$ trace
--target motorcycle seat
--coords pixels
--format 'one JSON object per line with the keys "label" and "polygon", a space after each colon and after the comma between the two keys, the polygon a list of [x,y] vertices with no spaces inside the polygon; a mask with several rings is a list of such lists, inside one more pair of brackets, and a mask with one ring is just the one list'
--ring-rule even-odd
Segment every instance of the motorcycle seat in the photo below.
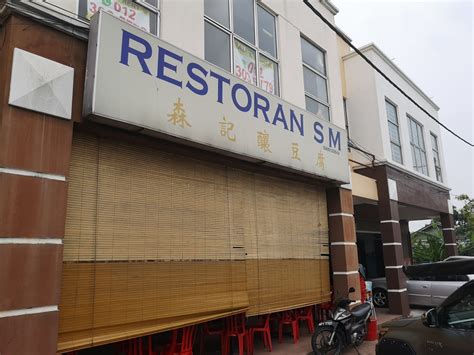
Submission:
{"label": "motorcycle seat", "polygon": [[364,304],[354,307],[351,311],[352,315],[357,319],[361,319],[365,318],[370,311],[371,311],[371,307],[368,303],[364,303]]}

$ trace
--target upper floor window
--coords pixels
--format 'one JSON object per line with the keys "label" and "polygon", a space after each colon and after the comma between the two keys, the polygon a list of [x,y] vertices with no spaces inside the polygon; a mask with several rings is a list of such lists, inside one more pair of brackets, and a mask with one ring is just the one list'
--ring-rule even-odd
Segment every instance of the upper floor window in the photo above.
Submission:
{"label": "upper floor window", "polygon": [[390,102],[386,100],[386,108],[388,124],[389,133],[391,150],[392,160],[401,164],[403,163],[400,135],[399,132],[399,124],[396,106]]}
{"label": "upper floor window", "polygon": [[205,22],[205,59],[214,64],[228,71],[232,71],[237,77],[247,82],[258,86],[264,90],[275,95],[279,95],[279,82],[276,34],[276,17],[262,6],[256,4],[254,0],[204,0]]}
{"label": "upper floor window", "polygon": [[419,172],[425,175],[428,175],[428,170],[424,140],[423,135],[423,130],[421,125],[416,121],[412,117],[408,116],[410,133],[410,139],[411,149],[413,164],[414,169]]}
{"label": "upper floor window", "polygon": [[305,102],[307,110],[314,113],[320,117],[330,121],[329,103],[326,71],[325,58],[325,53],[319,48],[308,41],[304,38],[301,38],[304,83],[305,93]]}
{"label": "upper floor window", "polygon": [[136,26],[141,29],[156,35],[158,35],[159,23],[159,0],[79,0],[79,17],[81,17],[89,20],[93,15],[101,9],[121,19],[126,22]]}
{"label": "upper floor window", "polygon": [[437,181],[442,182],[443,182],[442,175],[441,165],[439,153],[438,140],[437,136],[432,133],[430,135],[431,137],[431,141],[433,157],[436,176]]}

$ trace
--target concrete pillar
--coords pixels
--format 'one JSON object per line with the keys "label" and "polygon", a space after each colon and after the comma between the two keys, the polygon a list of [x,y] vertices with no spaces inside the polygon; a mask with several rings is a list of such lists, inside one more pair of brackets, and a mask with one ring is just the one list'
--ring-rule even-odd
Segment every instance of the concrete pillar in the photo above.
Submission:
{"label": "concrete pillar", "polygon": [[329,234],[331,257],[331,264],[333,275],[333,286],[335,298],[346,296],[349,288],[353,286],[356,290],[355,294],[351,294],[350,298],[356,300],[360,300],[360,286],[358,270],[358,258],[356,242],[355,223],[353,213],[353,208],[352,191],[344,188],[331,188],[327,190],[327,197],[329,228]]}
{"label": "concrete pillar", "polygon": [[[30,52],[73,67],[78,63],[85,63],[86,43],[21,16],[11,15],[0,28],[0,36],[3,40],[0,50],[0,354],[56,354],[57,346],[62,258],[67,198],[67,182],[73,127],[72,120],[59,119],[46,114],[15,107],[8,104],[13,56],[13,49],[17,47]],[[80,120],[81,112],[84,72],[80,70],[75,72],[74,92],[78,95],[73,104],[73,118]]]}
{"label": "concrete pillar", "polygon": [[377,185],[379,200],[378,205],[379,209],[380,229],[382,237],[385,271],[387,282],[389,306],[389,312],[393,314],[401,314],[407,317],[410,313],[406,283],[406,279],[402,270],[403,264],[403,253],[401,231],[396,189],[396,183],[388,179],[385,166],[378,167],[377,178]]}
{"label": "concrete pillar", "polygon": [[441,221],[444,240],[445,250],[446,256],[453,256],[458,255],[458,250],[456,242],[456,236],[454,230],[454,219],[452,214],[446,213],[441,213],[440,216]]}

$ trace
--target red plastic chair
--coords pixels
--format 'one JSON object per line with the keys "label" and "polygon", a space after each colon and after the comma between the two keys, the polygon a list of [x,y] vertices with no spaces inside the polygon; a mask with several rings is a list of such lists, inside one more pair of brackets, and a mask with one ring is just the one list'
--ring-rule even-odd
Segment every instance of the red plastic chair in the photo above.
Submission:
{"label": "red plastic chair", "polygon": [[299,336],[299,328],[297,316],[295,312],[291,310],[292,311],[288,311],[282,312],[281,316],[279,320],[279,328],[278,330],[279,342],[282,343],[283,335],[283,326],[286,325],[291,325],[293,338],[293,342],[296,344],[298,342]]}
{"label": "red plastic chair", "polygon": [[244,355],[244,346],[247,350],[247,354],[249,354],[250,345],[249,342],[249,334],[245,326],[245,317],[243,313],[225,318],[225,322],[224,343],[223,355],[229,354],[230,342],[230,337],[236,337],[238,340],[239,351],[239,355]]}
{"label": "red plastic chair", "polygon": [[204,351],[205,342],[205,338],[211,336],[219,336],[221,345],[221,353],[225,352],[224,351],[225,344],[224,343],[224,330],[223,328],[217,329],[213,328],[215,329],[210,328],[210,324],[215,323],[216,322],[207,322],[202,325],[201,329],[200,350],[200,355],[202,355]]}
{"label": "red plastic chair", "polygon": [[267,348],[268,346],[270,353],[272,350],[272,345],[270,325],[270,314],[268,314],[263,317],[263,322],[262,324],[255,327],[250,327],[248,331],[249,333],[249,337],[250,353],[253,354],[254,348],[254,336],[256,332],[261,332],[263,337],[264,343],[264,347]]}
{"label": "red plastic chair", "polygon": [[[171,343],[167,345],[163,351],[163,355],[193,355],[193,345],[195,338],[196,326],[190,326],[180,329],[176,329],[172,331],[172,336]],[[182,332],[180,341],[178,341],[179,331],[181,330]]]}
{"label": "red plastic chair", "polygon": [[301,321],[306,321],[307,323],[308,329],[311,335],[315,330],[314,323],[313,311],[313,307],[312,306],[308,306],[299,310],[297,317],[298,322]]}
{"label": "red plastic chair", "polygon": [[331,311],[332,307],[332,303],[330,302],[325,302],[327,303],[320,304],[317,306],[318,310],[318,320],[319,322],[327,320],[329,317],[329,312]]}
{"label": "red plastic chair", "polygon": [[127,353],[125,354],[130,355],[143,355],[143,343],[142,338],[135,338],[134,339],[130,339],[128,340]]}

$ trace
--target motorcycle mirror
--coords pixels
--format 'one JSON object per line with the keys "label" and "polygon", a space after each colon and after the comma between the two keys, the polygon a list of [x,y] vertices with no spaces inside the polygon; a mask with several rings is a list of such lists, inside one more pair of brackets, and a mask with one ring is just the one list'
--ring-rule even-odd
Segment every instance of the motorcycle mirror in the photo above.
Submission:
{"label": "motorcycle mirror", "polygon": [[349,293],[352,293],[356,291],[354,287],[350,287],[349,289]]}

